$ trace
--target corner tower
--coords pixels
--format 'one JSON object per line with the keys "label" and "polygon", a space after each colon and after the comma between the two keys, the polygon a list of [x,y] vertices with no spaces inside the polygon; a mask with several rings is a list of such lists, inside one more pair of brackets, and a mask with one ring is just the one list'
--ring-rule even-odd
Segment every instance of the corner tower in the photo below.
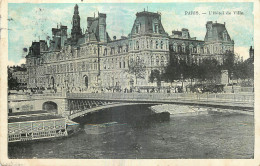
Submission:
{"label": "corner tower", "polygon": [[216,23],[218,22],[214,23],[212,21],[208,21],[206,25],[206,34],[204,39],[205,43],[205,50],[208,50],[204,52],[207,54],[223,54],[227,52],[225,51],[231,51],[233,54],[234,50],[234,42],[231,38],[226,28],[226,24]]}
{"label": "corner tower", "polygon": [[73,43],[76,43],[78,40],[82,35],[82,31],[80,27],[80,18],[78,9],[78,5],[76,4],[74,8],[74,14],[72,20],[72,26],[71,35],[71,39]]}
{"label": "corner tower", "polygon": [[167,34],[165,31],[161,22],[161,15],[160,13],[156,13],[145,11],[141,12],[136,13],[136,18],[134,24],[132,28],[131,33],[132,36],[139,35],[152,34],[163,35],[167,36]]}

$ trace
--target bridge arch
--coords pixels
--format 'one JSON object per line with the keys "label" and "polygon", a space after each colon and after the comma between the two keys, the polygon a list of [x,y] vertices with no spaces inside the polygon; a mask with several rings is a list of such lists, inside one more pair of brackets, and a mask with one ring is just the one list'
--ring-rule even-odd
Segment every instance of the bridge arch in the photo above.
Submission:
{"label": "bridge arch", "polygon": [[74,119],[78,117],[80,117],[84,116],[89,113],[93,113],[98,111],[110,108],[118,108],[124,106],[128,106],[145,105],[150,105],[148,106],[157,105],[161,103],[154,103],[138,102],[124,102],[122,103],[116,102],[115,103],[111,102],[109,103],[104,104],[106,105],[97,105],[93,107],[89,107],[85,109],[81,110],[69,110],[71,111],[70,114],[69,119],[73,120]]}
{"label": "bridge arch", "polygon": [[55,102],[49,101],[45,102],[42,104],[42,110],[53,113],[57,114],[58,112],[58,106]]}

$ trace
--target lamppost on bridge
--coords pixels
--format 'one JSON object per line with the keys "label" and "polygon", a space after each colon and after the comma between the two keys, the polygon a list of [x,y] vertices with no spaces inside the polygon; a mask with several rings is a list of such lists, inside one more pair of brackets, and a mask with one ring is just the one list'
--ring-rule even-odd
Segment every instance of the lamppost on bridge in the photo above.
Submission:
{"label": "lamppost on bridge", "polygon": [[183,91],[183,74],[181,74],[182,87],[182,93]]}

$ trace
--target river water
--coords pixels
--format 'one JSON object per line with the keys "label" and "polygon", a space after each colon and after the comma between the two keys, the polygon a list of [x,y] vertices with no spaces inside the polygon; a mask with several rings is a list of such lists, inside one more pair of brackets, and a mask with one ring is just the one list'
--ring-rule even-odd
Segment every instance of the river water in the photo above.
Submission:
{"label": "river water", "polygon": [[181,158],[185,159],[194,158],[222,158],[226,159],[241,158],[254,158],[254,116],[233,113],[231,114],[206,114],[202,115],[178,117],[171,115],[169,121],[157,122],[153,122],[146,125],[140,121],[135,122],[135,124],[126,122],[111,123],[104,125],[94,125],[89,123],[78,126],[78,132],[70,136],[51,140],[44,140],[32,142],[9,144],[8,153],[10,158],[68,158],[83,159],[102,158],[100,159],[142,158],[153,159],[151,158],[172,159],[176,159]]}

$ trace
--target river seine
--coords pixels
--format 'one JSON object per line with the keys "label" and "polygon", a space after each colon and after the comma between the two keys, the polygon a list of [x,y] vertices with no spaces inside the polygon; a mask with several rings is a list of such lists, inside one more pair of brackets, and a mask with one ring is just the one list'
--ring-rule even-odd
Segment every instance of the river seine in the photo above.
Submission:
{"label": "river seine", "polygon": [[79,125],[78,132],[67,137],[50,140],[44,140],[32,142],[9,144],[8,153],[10,158],[47,158],[90,159],[94,158],[101,159],[145,158],[150,159],[155,158],[166,159],[176,159],[181,158],[185,159],[194,158],[210,158],[227,159],[254,158],[254,116],[233,113],[231,114],[206,114],[202,115],[178,117],[171,115],[169,121],[160,122],[156,121],[145,125],[139,121],[134,124],[130,123],[122,122],[115,123],[115,122],[98,125],[89,124]]}

